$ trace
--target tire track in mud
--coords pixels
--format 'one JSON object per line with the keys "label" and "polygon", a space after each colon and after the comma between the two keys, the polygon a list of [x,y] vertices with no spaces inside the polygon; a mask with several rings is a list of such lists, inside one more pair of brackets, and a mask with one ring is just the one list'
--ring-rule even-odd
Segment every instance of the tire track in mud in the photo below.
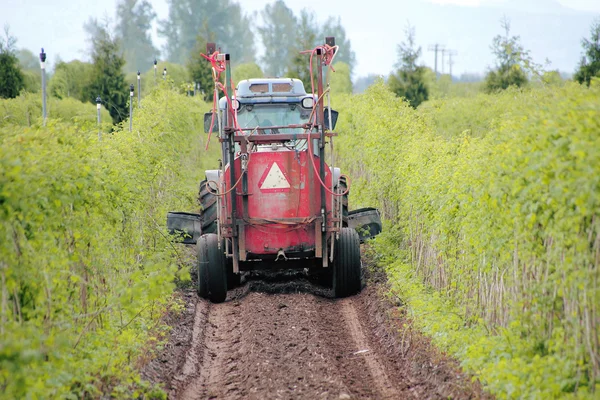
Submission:
{"label": "tire track in mud", "polygon": [[185,359],[177,372],[165,386],[171,388],[168,398],[185,400],[196,399],[409,399],[432,398],[485,398],[480,389],[457,371],[455,363],[431,354],[432,350],[423,346],[418,339],[412,340],[407,357],[405,343],[400,343],[399,327],[390,326],[375,285],[366,288],[361,294],[347,299],[335,300],[310,293],[289,294],[287,290],[270,289],[274,294],[254,292],[247,286],[230,293],[230,300],[221,304],[211,304],[203,300],[197,300],[192,336]]}

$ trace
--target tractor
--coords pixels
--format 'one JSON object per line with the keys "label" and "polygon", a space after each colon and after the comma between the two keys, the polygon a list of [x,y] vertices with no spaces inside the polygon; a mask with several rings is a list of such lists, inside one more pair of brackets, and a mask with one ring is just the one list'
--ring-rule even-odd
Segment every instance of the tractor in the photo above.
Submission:
{"label": "tractor", "polygon": [[[218,51],[213,43],[207,44],[207,55],[202,54],[212,65],[215,87],[213,111],[205,114],[204,125],[207,134],[217,133],[222,153],[220,169],[206,171],[206,179],[201,182],[199,190],[200,213],[170,212],[167,217],[168,232],[179,236],[183,243],[196,244],[197,256],[198,295],[215,303],[224,302],[228,291],[239,284],[242,272],[259,270],[304,269],[319,276],[321,282],[331,287],[335,297],[348,297],[361,291],[362,273],[360,243],[380,233],[382,228],[379,212],[372,207],[348,212],[349,180],[333,164],[333,137],[338,114],[329,104],[329,85],[325,88],[323,69],[331,64],[337,50],[334,38],[328,37],[325,44],[309,51],[311,69],[316,62],[316,92],[311,80],[312,93],[307,93],[301,80],[288,78],[259,78],[240,81],[234,91],[231,78],[230,57]],[[330,165],[326,163],[326,156],[331,157]],[[225,85],[220,75],[225,72]],[[224,94],[219,100],[219,91]]]}

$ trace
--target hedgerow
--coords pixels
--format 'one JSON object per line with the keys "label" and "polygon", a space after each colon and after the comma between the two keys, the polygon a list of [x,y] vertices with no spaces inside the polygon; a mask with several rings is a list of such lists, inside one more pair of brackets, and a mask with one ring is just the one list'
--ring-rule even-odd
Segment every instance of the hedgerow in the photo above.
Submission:
{"label": "hedgerow", "polygon": [[[42,122],[42,102],[41,93],[23,93],[19,97],[12,99],[0,99],[0,127],[11,125],[30,126],[37,125]],[[97,123],[97,112],[95,104],[87,103],[83,103],[73,98],[58,99],[54,97],[49,96],[47,100],[47,117],[53,119],[59,119],[66,122],[70,122],[80,125],[87,123],[90,128]],[[101,110],[101,120],[105,130],[110,130],[111,120],[105,104]]]}
{"label": "hedgerow", "polygon": [[402,295],[417,325],[432,337],[435,343],[459,358],[466,369],[476,375],[489,390],[501,398],[551,398],[574,394],[585,398],[600,389],[600,292],[598,285],[600,278],[600,90],[572,84],[564,87],[522,91],[510,90],[501,94],[433,101],[416,112],[395,96],[380,82],[362,94],[339,100],[336,104],[340,112],[339,162],[354,178],[350,199],[354,207],[376,205],[383,211],[388,233],[376,242],[383,256],[393,289]]}
{"label": "hedgerow", "polygon": [[0,130],[0,398],[81,398],[107,396],[132,397],[149,388],[140,382],[135,366],[139,356],[164,328],[160,322],[166,308],[171,305],[175,279],[189,279],[188,271],[178,269],[178,251],[167,236],[165,225],[166,211],[173,209],[194,209],[196,186],[207,160],[217,157],[201,157],[204,103],[181,95],[164,86],[147,97],[135,112],[133,133],[116,126],[113,132],[104,131],[100,141],[94,124],[49,120],[46,127],[8,126]]}

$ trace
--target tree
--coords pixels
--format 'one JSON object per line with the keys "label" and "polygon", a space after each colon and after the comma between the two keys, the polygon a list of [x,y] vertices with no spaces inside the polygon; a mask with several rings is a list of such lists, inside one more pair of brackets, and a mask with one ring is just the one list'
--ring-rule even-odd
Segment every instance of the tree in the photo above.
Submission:
{"label": "tree", "polygon": [[[311,50],[323,41],[318,38],[320,29],[317,23],[315,13],[303,8],[300,14],[296,29],[297,35],[296,40],[290,49],[291,55],[287,68],[286,77],[295,78],[302,80],[307,91],[311,91],[311,72],[309,66],[309,59],[310,55],[301,53],[302,51]],[[313,65],[313,74],[316,74],[316,65]],[[318,90],[315,86],[314,91]]]}
{"label": "tree", "polygon": [[126,72],[134,72],[141,69],[145,70],[148,66],[152,65],[154,59],[158,56],[159,52],[157,48],[153,45],[150,33],[152,27],[152,23],[156,16],[151,4],[146,0],[121,0],[117,6],[117,15],[116,34],[122,44],[126,62],[125,66]]}
{"label": "tree", "polygon": [[95,103],[96,97],[100,96],[103,102],[106,106],[115,124],[120,122],[127,118],[128,86],[125,82],[125,75],[123,71],[125,60],[120,49],[118,39],[110,34],[108,23],[101,25],[95,19],[91,19],[83,26],[90,36],[92,45],[91,54],[92,64],[93,64],[90,75],[90,81],[85,90],[85,96],[88,101]]}
{"label": "tree", "polygon": [[254,38],[250,25],[250,19],[243,13],[240,5],[229,0],[168,0],[169,6],[169,16],[167,20],[161,20],[159,34],[167,40],[165,48],[169,60],[176,63],[185,64],[191,52],[195,47],[197,37],[200,36],[205,38],[214,35],[215,40],[222,51],[230,54],[234,63],[251,62],[255,60]]}
{"label": "tree", "polygon": [[335,18],[330,16],[321,29],[320,40],[324,40],[325,37],[331,36],[335,37],[336,43],[339,47],[339,51],[335,58],[334,62],[341,62],[348,65],[351,74],[352,74],[356,60],[355,52],[352,49],[350,40],[347,37],[345,29],[341,23],[341,18],[339,17]]}
{"label": "tree", "polygon": [[349,65],[343,62],[336,62],[333,66],[336,72],[330,72],[330,85],[332,93],[337,94],[343,94],[341,93],[350,94],[353,92],[353,85],[351,79],[351,74]]}
{"label": "tree", "polygon": [[[214,96],[214,82],[211,63],[201,56],[201,54],[206,52],[206,45],[207,41],[203,36],[198,35],[194,46],[188,59],[187,65],[188,73],[193,82],[199,83],[201,91],[204,92],[204,99],[207,101],[212,101]],[[213,39],[210,35],[209,38]]]}
{"label": "tree", "polygon": [[84,102],[89,100],[88,95],[86,91],[90,84],[93,68],[92,64],[76,60],[67,63],[62,61],[57,62],[54,73],[49,82],[49,91],[50,95],[61,99],[71,97]]}
{"label": "tree", "polygon": [[10,35],[8,24],[4,27],[5,39],[0,38],[0,98],[13,98],[17,97],[24,86],[24,78],[19,65],[18,59],[15,53],[15,46],[17,39]]}
{"label": "tree", "polygon": [[296,29],[297,21],[291,9],[287,7],[283,0],[279,0],[271,4],[267,4],[261,12],[263,25],[258,27],[258,31],[265,49],[265,55],[261,58],[267,76],[279,77],[283,75],[288,64],[288,59],[292,56],[291,51],[291,44],[295,43],[297,36]]}
{"label": "tree", "polygon": [[522,87],[528,82],[527,76],[524,71],[525,67],[532,69],[533,65],[528,53],[520,43],[520,36],[510,36],[510,22],[506,17],[500,22],[505,32],[505,36],[499,35],[495,36],[491,48],[497,60],[497,69],[490,71],[486,75],[484,87],[485,91],[489,93],[506,89],[510,86]]}
{"label": "tree", "polygon": [[39,58],[34,55],[30,50],[24,49],[19,49],[16,54],[24,79],[24,90],[33,93],[41,90],[41,75]]}
{"label": "tree", "polygon": [[398,70],[391,74],[388,80],[388,85],[392,91],[399,97],[404,97],[414,109],[429,98],[429,92],[425,78],[425,68],[416,64],[422,52],[420,45],[417,49],[415,42],[415,29],[409,25],[405,28],[406,40],[397,46],[398,60],[395,66]]}
{"label": "tree", "polygon": [[235,84],[240,81],[243,80],[255,78],[263,78],[264,74],[260,67],[255,63],[244,63],[246,64],[241,64],[233,68],[232,75]]}
{"label": "tree", "polygon": [[597,18],[592,24],[591,28],[590,39],[583,38],[582,44],[585,54],[574,76],[575,80],[582,84],[584,83],[589,86],[591,81],[591,78],[600,76],[600,18]]}

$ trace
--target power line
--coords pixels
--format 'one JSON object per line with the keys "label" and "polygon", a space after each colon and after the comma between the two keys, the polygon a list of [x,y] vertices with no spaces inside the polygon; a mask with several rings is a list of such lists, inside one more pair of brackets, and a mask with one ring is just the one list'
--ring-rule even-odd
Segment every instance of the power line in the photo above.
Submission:
{"label": "power line", "polygon": [[[444,49],[444,45],[438,44],[440,43],[436,43],[428,46],[428,50],[431,51],[435,52],[435,71],[436,79],[438,76],[438,52],[442,51],[442,55],[443,55]],[[443,68],[443,59],[442,61],[442,70]]]}

